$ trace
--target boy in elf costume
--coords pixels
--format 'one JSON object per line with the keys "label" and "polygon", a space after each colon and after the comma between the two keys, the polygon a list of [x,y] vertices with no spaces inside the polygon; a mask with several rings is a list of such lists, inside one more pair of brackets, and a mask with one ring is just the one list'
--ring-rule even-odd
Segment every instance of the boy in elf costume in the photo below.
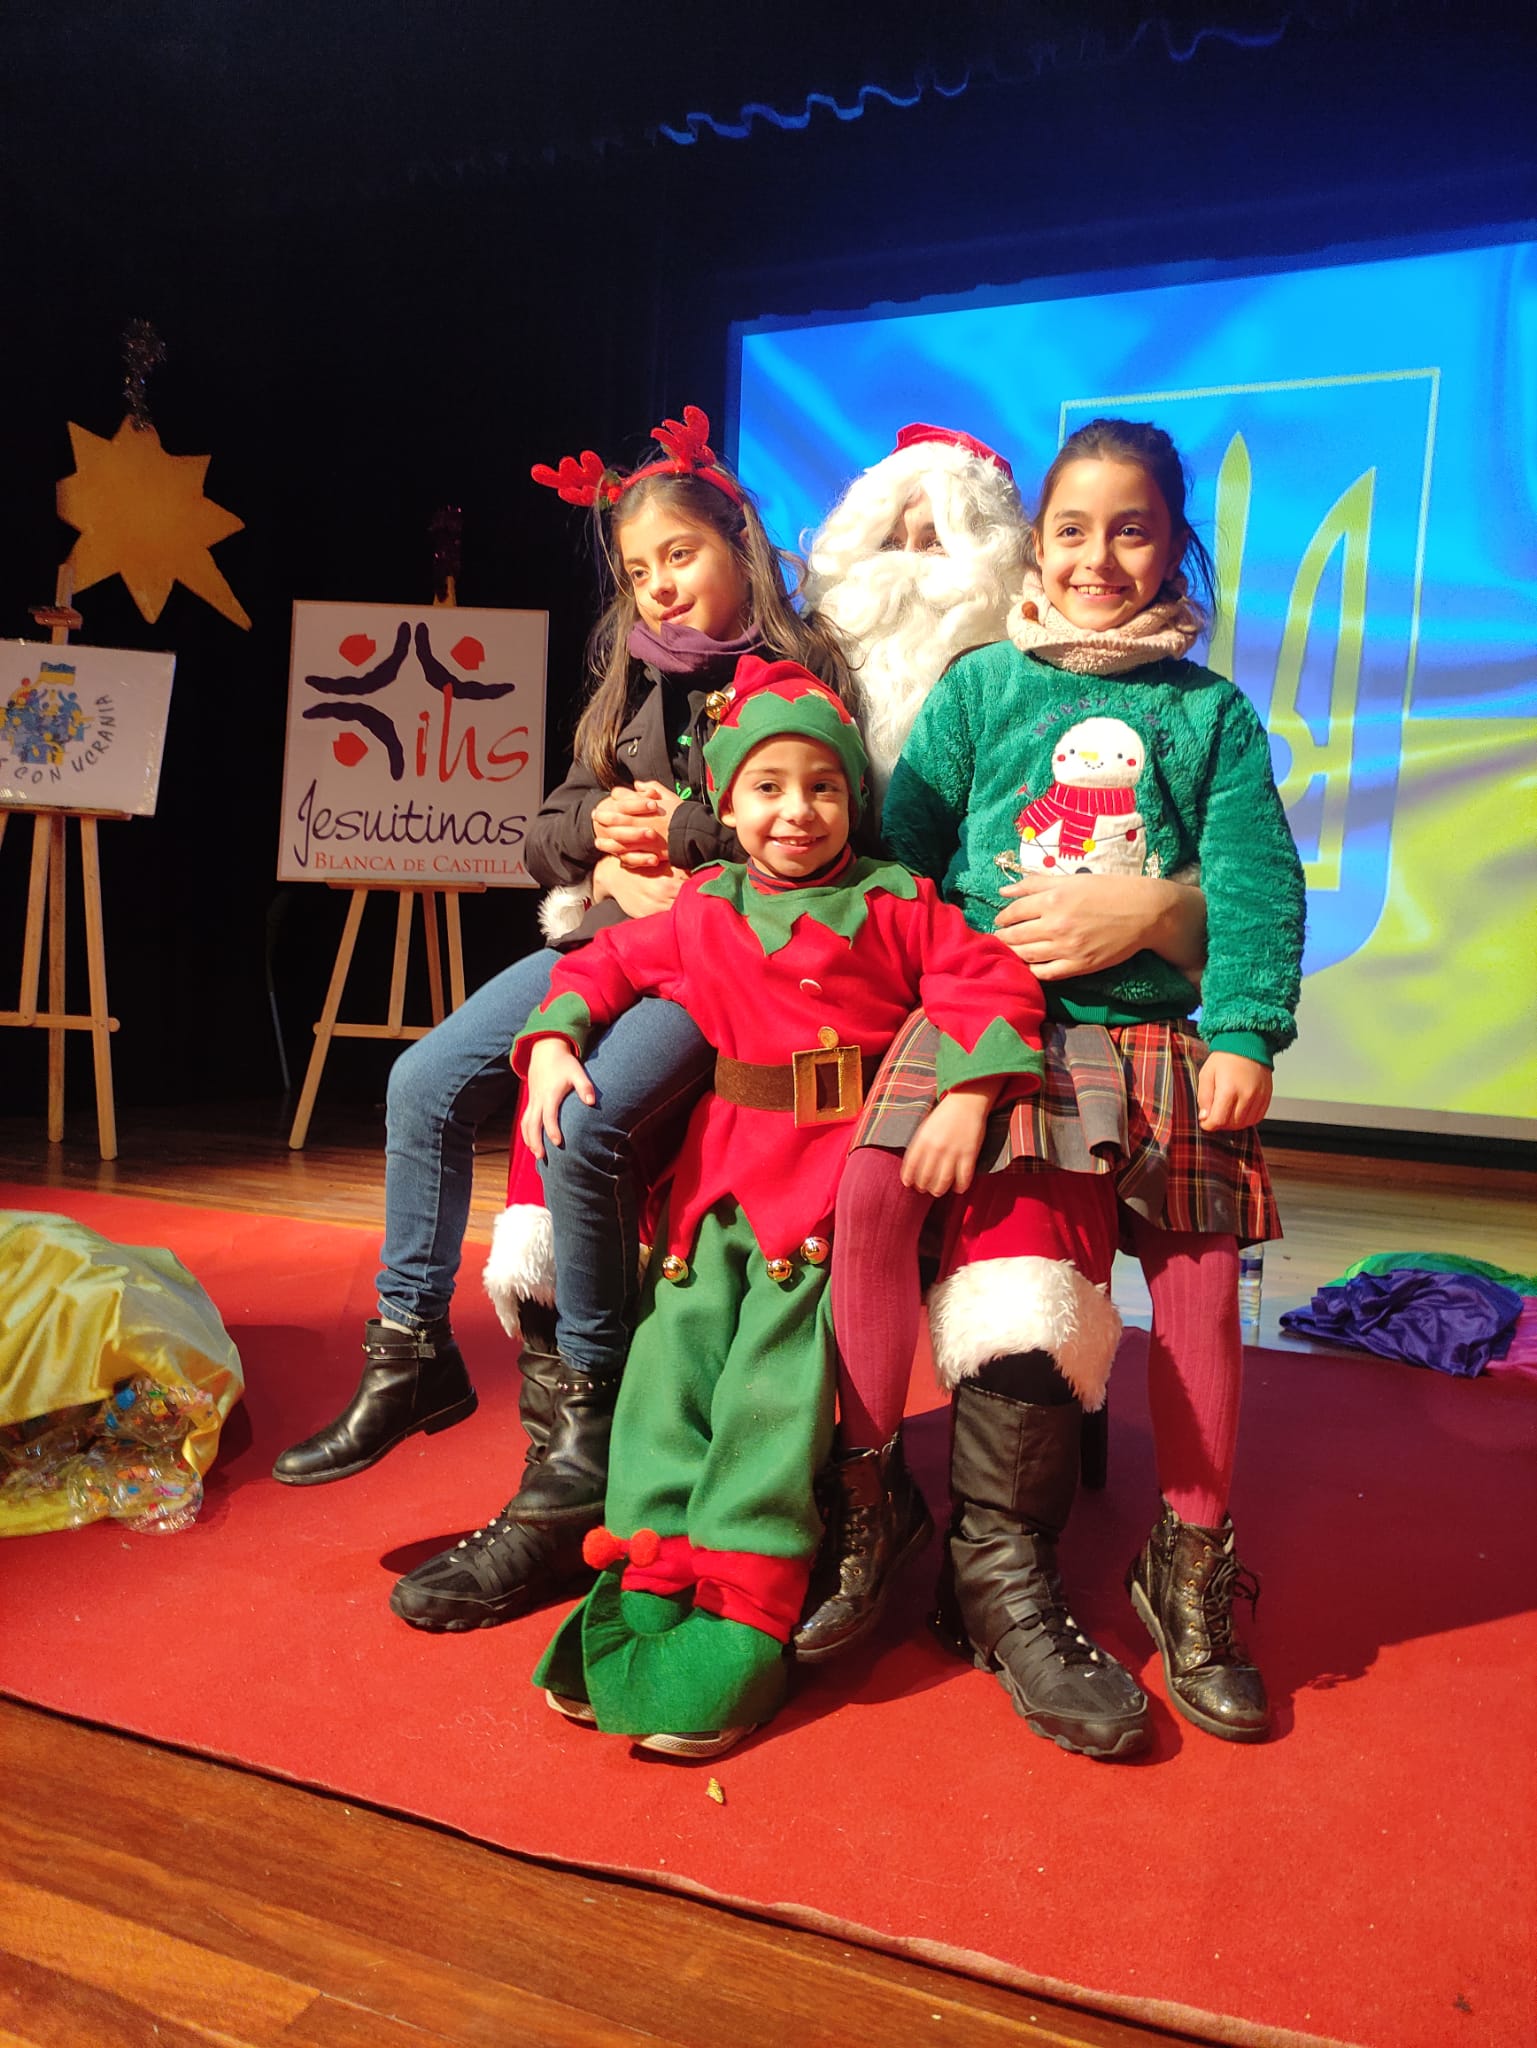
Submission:
{"label": "boy in elf costume", "polygon": [[850,849],[867,760],[850,713],[803,668],[746,656],[704,751],[709,790],[748,858],[690,879],[669,912],[605,933],[562,965],[512,1053],[530,1088],[523,1134],[536,1154],[559,1139],[559,1106],[569,1092],[591,1093],[579,1055],[590,1037],[646,992],[684,1003],[717,1051],[714,1091],[696,1108],[669,1185],[615,1419],[604,1527],[587,1538],[599,1582],[558,1632],[534,1676],[556,1710],[674,1757],[712,1757],[774,1713],[785,1694],[785,1646],[800,1616],[820,1525],[811,1482],[832,1438],[833,1360],[827,1261],[835,1192],[864,1086],[911,1007],[921,1001],[941,1035],[939,1101],[918,1137],[958,1188],[968,1185],[988,1110],[1006,1080],[1020,1093],[1037,1086],[1042,998],[1033,974],[995,939],[971,932],[930,883]]}

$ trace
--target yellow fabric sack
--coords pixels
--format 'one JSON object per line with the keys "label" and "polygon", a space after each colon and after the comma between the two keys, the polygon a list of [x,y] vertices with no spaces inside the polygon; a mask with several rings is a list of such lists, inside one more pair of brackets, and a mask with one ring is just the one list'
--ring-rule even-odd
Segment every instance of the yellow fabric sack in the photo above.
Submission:
{"label": "yellow fabric sack", "polygon": [[[125,1380],[142,1379],[172,1391],[195,1390],[204,1397],[194,1405],[197,1419],[176,1453],[200,1478],[213,1464],[223,1420],[243,1394],[240,1357],[206,1291],[165,1248],[122,1246],[61,1215],[0,1210],[0,1425],[20,1424],[87,1404],[101,1406]],[[33,1492],[8,1501],[0,1489],[0,1537],[70,1527],[84,1518],[59,1493]]]}

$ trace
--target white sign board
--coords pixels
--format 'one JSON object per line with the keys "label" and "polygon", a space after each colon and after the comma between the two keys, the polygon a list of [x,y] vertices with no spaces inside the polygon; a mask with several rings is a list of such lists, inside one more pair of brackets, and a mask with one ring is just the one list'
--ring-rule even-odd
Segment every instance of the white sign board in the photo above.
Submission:
{"label": "white sign board", "polygon": [[543,612],[362,603],[302,602],[294,606],[278,879],[441,887],[473,882],[493,886],[534,886],[522,860],[524,839],[542,800],[547,614]]}
{"label": "white sign board", "polygon": [[154,813],[174,671],[174,656],[161,653],[25,641],[0,641],[0,805],[87,812],[112,812],[146,816]]}

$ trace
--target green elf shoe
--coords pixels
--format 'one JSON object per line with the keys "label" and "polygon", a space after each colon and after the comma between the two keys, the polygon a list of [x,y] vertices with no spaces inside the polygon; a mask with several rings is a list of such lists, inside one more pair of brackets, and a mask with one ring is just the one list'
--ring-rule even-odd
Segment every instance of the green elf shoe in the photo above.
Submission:
{"label": "green elf shoe", "polygon": [[586,1701],[588,1695],[582,1655],[582,1636],[583,1616],[586,1604],[585,1599],[564,1620],[546,1648],[532,1676],[533,1686],[569,1699]]}
{"label": "green elf shoe", "polygon": [[613,1574],[606,1574],[588,1597],[584,1612],[583,1645],[588,1692],[602,1728],[639,1737],[660,1733],[695,1734],[753,1727],[771,1718],[783,1701],[788,1679],[783,1645],[761,1631],[691,1607],[688,1599],[622,1592]]}

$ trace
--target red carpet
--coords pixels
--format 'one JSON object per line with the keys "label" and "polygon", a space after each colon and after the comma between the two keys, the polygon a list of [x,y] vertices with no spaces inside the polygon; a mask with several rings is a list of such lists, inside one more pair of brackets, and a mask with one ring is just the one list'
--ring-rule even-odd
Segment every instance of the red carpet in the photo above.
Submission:
{"label": "red carpet", "polygon": [[[450,1639],[409,1631],[385,1607],[392,1577],[504,1501],[521,1448],[507,1347],[469,1271],[457,1327],[482,1389],[478,1416],[345,1484],[296,1492],[269,1480],[275,1452],[337,1409],[351,1390],[377,1253],[372,1233],[116,1198],[0,1186],[0,1207],[58,1207],[120,1241],[167,1245],[203,1280],[240,1346],[248,1378],[196,1527],[178,1537],[131,1537],[114,1524],[0,1544],[0,1687],[14,1696],[434,1820],[523,1853],[645,1878],[927,1956],[1003,1981],[1077,1993],[1089,2005],[1246,2043],[1310,2036],[1380,2048],[1527,2048],[1537,2037],[1532,1941],[1537,1874],[1531,1790],[1537,1742],[1537,1637],[1531,1603],[1537,1402],[1521,1383],[1459,1382],[1373,1359],[1252,1352],[1236,1514],[1245,1556],[1266,1578],[1253,1639],[1278,1708],[1276,1739],[1253,1749],[1210,1741],[1171,1714],[1118,1582],[1156,1506],[1137,1334],[1127,1338],[1114,1385],[1110,1488],[1081,1502],[1065,1552],[1079,1616],[1143,1674],[1156,1701],[1156,1748],[1135,1765],[1091,1765],[1029,1735],[995,1682],[944,1655],[919,1627],[931,1566],[911,1583],[875,1646],[802,1685],[772,1730],[708,1767],[637,1761],[624,1743],[559,1722],[527,1683],[551,1617]],[[943,1417],[934,1409],[917,1425],[915,1462],[932,1501],[941,1498]]]}

